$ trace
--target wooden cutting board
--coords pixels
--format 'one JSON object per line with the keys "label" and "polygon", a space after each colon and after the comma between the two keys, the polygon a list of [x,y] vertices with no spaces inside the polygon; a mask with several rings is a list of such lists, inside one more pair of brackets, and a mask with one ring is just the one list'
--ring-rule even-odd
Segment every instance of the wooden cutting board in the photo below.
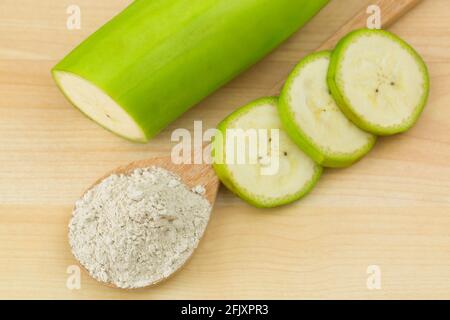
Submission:
{"label": "wooden cutting board", "polygon": [[[372,1],[335,0],[303,29],[266,59],[194,108],[147,145],[136,145],[116,137],[86,119],[63,98],[50,77],[49,69],[72,48],[128,4],[129,0],[90,1],[78,0],[82,15],[81,30],[68,31],[66,27],[68,0],[2,0],[0,6],[0,298],[165,298],[170,299],[187,298],[450,298],[450,23],[448,16],[450,0],[426,0],[391,29],[410,42],[424,57],[430,69],[433,88],[428,106],[416,127],[406,134],[380,140],[368,157],[348,170],[327,170],[315,190],[303,201],[277,210],[262,210],[251,208],[222,187],[207,233],[198,250],[184,270],[165,283],[155,288],[129,292],[104,287],[81,273],[81,289],[70,290],[66,284],[75,261],[70,252],[66,235],[68,221],[73,203],[89,185],[105,172],[134,160],[167,155],[173,146],[169,136],[175,128],[193,129],[193,120],[204,120],[204,127],[213,127],[235,108],[263,95],[287,74],[300,58],[318,46],[356,12]],[[366,280],[377,271],[381,271],[381,290],[369,290]]]}

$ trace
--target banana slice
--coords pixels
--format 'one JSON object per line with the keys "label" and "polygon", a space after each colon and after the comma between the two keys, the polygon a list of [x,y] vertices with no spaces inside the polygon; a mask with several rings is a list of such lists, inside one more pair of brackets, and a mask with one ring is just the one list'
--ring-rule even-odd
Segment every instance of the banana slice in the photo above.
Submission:
{"label": "banana slice", "polygon": [[322,168],[299,149],[281,128],[281,123],[277,111],[278,98],[263,98],[237,110],[220,123],[218,127],[218,133],[215,137],[213,146],[214,164],[214,169],[224,185],[237,195],[249,203],[257,207],[274,207],[290,203],[300,198],[309,192],[321,176]]}
{"label": "banana slice", "polygon": [[415,124],[425,105],[429,94],[429,75],[425,63],[415,50],[405,42],[392,33],[382,30],[374,30],[362,29],[350,33],[339,42],[332,55],[328,75],[328,85],[336,101],[346,116],[362,129],[378,135],[390,135],[406,131]]}
{"label": "banana slice", "polygon": [[311,54],[302,60],[290,75],[282,91],[278,108],[281,120],[288,134],[300,147],[306,153],[319,164],[328,167],[343,167],[348,166],[361,158],[371,150],[376,140],[375,136],[360,129],[349,120],[345,116],[336,104],[328,89],[327,82],[327,75],[331,53],[327,51]]}

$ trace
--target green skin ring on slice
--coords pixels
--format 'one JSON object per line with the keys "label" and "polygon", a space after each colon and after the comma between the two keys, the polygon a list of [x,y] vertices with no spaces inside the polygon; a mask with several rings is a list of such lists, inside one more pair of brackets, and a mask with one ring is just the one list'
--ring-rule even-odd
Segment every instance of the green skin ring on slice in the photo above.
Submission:
{"label": "green skin ring on slice", "polygon": [[281,120],[285,129],[289,135],[298,146],[314,160],[321,165],[327,167],[345,167],[351,165],[369,152],[376,142],[376,136],[362,130],[353,124],[340,110],[329,91],[327,84],[327,75],[331,53],[327,50],[307,56],[298,64],[289,77],[281,93],[278,109]]}
{"label": "green skin ring on slice", "polygon": [[[219,124],[218,129],[222,138],[215,137],[213,144],[213,156],[216,160],[213,165],[215,171],[222,182],[227,188],[251,205],[262,208],[270,208],[288,204],[306,195],[314,186],[320,177],[323,169],[298,148],[282,128],[282,125],[277,112],[278,98],[270,97],[257,100],[235,111]],[[250,130],[264,130],[268,132],[267,136],[258,136],[258,145],[264,138],[270,147],[266,150],[278,149],[278,169],[275,174],[267,175],[261,174],[261,168],[267,165],[264,155],[259,154],[254,164],[248,161],[243,164],[226,161],[228,146],[232,139],[229,133],[234,130],[242,130],[246,131]],[[279,144],[274,144],[275,139],[272,135],[272,129],[277,129]],[[249,144],[247,141],[245,152],[246,158],[250,159]],[[217,161],[218,154],[224,155],[221,161]]]}
{"label": "green skin ring on slice", "polygon": [[391,135],[407,131],[416,123],[426,104],[429,93],[429,74],[425,63],[418,53],[409,45],[397,36],[387,31],[379,30],[360,29],[350,33],[339,42],[332,54],[327,79],[330,91],[341,109],[349,119],[363,130],[382,136]]}

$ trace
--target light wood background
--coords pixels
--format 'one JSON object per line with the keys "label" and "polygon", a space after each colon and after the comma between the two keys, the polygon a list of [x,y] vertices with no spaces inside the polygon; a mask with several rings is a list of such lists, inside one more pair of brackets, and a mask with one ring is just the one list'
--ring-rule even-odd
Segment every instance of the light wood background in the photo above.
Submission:
{"label": "light wood background", "polygon": [[[156,288],[130,292],[104,287],[82,274],[81,290],[70,290],[66,288],[67,267],[76,263],[69,250],[66,233],[72,205],[86,187],[107,171],[131,161],[170,153],[170,134],[174,128],[192,128],[194,120],[200,119],[211,128],[235,108],[267,93],[277,81],[285,77],[300,58],[315,48],[356,12],[371,2],[358,0],[335,0],[295,36],[260,63],[193,109],[147,145],[132,144],[109,133],[85,118],[63,98],[50,77],[50,68],[72,48],[128,4],[129,0],[92,1],[88,0],[1,0],[0,7],[0,298],[146,298],[150,299],[217,298],[450,298],[450,18],[450,0],[426,0],[391,29],[410,42],[424,57],[429,66],[432,78],[432,90],[429,104],[416,127],[406,134],[381,140],[368,157],[349,169],[327,171],[314,191],[305,200],[284,208],[264,211],[252,208],[222,188],[207,233],[194,257],[181,273]],[[82,12],[82,30],[72,31],[66,29],[66,7],[73,3],[80,5]],[[366,269],[369,265],[378,265],[382,272],[382,290],[368,290]]]}

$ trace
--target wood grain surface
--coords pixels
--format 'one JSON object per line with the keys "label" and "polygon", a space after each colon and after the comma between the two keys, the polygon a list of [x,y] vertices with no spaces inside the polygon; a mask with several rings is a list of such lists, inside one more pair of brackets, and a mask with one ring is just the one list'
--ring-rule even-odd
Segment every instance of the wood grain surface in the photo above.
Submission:
{"label": "wood grain surface", "polygon": [[[426,0],[390,28],[415,47],[424,57],[430,69],[432,90],[428,105],[417,125],[408,133],[389,138],[382,138],[367,157],[352,167],[344,170],[327,170],[313,192],[304,200],[280,209],[262,210],[250,207],[224,189],[220,190],[208,230],[195,255],[180,273],[157,287],[130,292],[104,287],[82,273],[80,290],[70,290],[66,285],[68,267],[76,263],[70,252],[67,237],[67,225],[74,201],[99,177],[118,166],[137,160],[168,155],[175,144],[169,140],[175,128],[193,129],[193,120],[202,120],[205,128],[213,127],[234,109],[269,92],[305,54],[314,50],[357,12],[372,3],[365,0],[334,0],[297,34],[261,62],[195,107],[147,145],[132,144],[115,136],[88,120],[65,100],[52,81],[49,70],[65,54],[128,4],[129,0],[92,1],[88,0],[2,0],[0,4],[0,298],[121,299],[306,298],[450,298],[450,19],[450,0]],[[67,6],[76,3],[82,8],[82,29],[70,31],[66,28]],[[367,268],[374,265],[381,269],[381,290],[367,289]]]}

